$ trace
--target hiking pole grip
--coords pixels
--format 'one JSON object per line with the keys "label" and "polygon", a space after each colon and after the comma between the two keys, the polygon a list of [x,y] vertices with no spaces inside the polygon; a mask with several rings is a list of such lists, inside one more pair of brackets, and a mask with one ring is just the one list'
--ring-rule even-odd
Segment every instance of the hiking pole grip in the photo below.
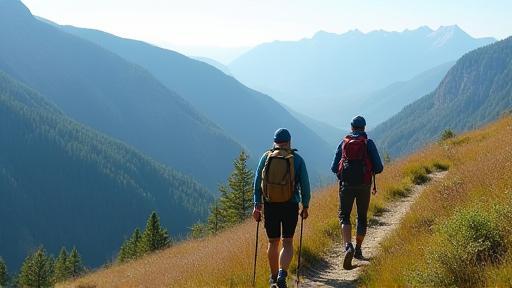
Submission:
{"label": "hiking pole grip", "polygon": [[300,281],[300,276],[301,258],[302,243],[303,235],[303,225],[304,219],[301,215],[301,228],[300,232],[299,249],[298,261],[297,272],[297,278],[296,282],[298,288],[299,287]]}
{"label": "hiking pole grip", "polygon": [[256,237],[255,252],[254,260],[253,273],[252,287],[256,287],[256,269],[257,259],[258,245],[259,227],[261,220],[260,218],[260,221],[257,221]]}

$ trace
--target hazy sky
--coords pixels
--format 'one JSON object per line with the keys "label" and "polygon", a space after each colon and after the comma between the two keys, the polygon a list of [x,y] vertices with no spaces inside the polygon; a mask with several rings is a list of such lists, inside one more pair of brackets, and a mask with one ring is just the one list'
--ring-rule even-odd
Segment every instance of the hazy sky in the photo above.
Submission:
{"label": "hazy sky", "polygon": [[195,46],[238,47],[247,47],[274,40],[293,40],[310,37],[319,30],[340,33],[356,28],[364,32],[380,29],[396,31],[427,25],[434,29],[441,25],[457,24],[464,30],[473,36],[492,36],[499,39],[512,35],[512,0],[426,0],[422,1],[404,0],[234,0],[97,0],[22,0],[31,10],[33,14],[52,20],[58,23],[99,29],[122,36],[138,39],[167,46],[177,46],[191,49]]}

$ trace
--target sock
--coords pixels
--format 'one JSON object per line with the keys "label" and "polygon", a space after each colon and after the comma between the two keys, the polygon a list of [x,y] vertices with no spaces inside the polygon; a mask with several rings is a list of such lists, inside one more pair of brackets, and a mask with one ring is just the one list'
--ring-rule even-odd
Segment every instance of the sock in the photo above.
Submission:
{"label": "sock", "polygon": [[287,271],[282,269],[279,269],[278,276],[278,278],[286,278],[287,276]]}
{"label": "sock", "polygon": [[356,249],[361,249],[361,244],[356,244],[356,248],[355,246]]}

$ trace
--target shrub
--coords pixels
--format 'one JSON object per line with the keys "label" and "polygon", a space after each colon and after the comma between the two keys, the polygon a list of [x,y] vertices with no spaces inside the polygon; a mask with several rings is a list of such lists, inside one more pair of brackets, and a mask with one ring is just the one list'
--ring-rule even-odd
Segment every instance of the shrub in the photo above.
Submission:
{"label": "shrub", "polygon": [[483,266],[490,263],[495,264],[499,263],[506,251],[505,238],[500,227],[500,217],[494,212],[487,212],[479,207],[459,211],[455,215],[439,226],[436,230],[432,246],[426,248],[427,264],[421,272],[411,275],[413,281],[436,286],[482,286],[485,277]]}
{"label": "shrub", "polygon": [[446,129],[441,133],[440,140],[440,141],[444,141],[455,137],[455,133],[450,129]]}

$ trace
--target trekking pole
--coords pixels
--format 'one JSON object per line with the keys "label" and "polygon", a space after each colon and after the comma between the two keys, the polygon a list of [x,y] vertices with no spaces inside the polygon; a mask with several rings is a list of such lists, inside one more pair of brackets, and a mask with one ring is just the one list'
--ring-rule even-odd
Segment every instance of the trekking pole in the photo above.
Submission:
{"label": "trekking pole", "polygon": [[300,233],[299,248],[298,259],[297,274],[297,278],[296,283],[298,288],[299,287],[300,281],[300,276],[301,258],[302,243],[303,235],[303,223],[304,219],[305,218],[301,217],[301,228]]}
{"label": "trekking pole", "polygon": [[253,274],[252,287],[256,287],[256,267],[257,261],[258,243],[259,229],[260,221],[257,221],[256,237],[255,252],[254,261]]}
{"label": "trekking pole", "polygon": [[374,172],[373,174],[373,189],[372,194],[375,195],[377,194],[376,181],[376,176]]}

